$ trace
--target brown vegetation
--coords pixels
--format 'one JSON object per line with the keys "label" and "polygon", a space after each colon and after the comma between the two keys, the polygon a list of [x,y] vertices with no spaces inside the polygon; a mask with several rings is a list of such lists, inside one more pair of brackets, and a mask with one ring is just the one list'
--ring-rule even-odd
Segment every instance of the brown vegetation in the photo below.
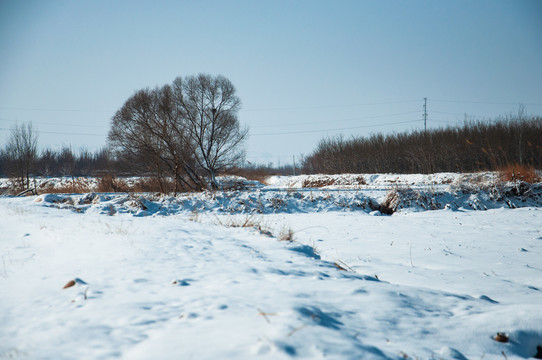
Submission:
{"label": "brown vegetation", "polygon": [[361,185],[365,185],[367,184],[363,176],[359,175],[352,176],[346,179],[342,178],[338,178],[330,176],[323,176],[321,175],[316,178],[310,178],[303,179],[301,186],[303,188],[320,188],[333,185],[345,185],[350,186]]}
{"label": "brown vegetation", "polygon": [[263,184],[267,184],[267,179],[272,176],[280,176],[291,175],[295,173],[295,170],[292,165],[275,166],[271,163],[266,165],[264,164],[253,164],[249,163],[242,167],[238,167],[234,168],[229,171],[230,174],[240,176],[245,178],[248,180],[254,180],[259,182]]}
{"label": "brown vegetation", "polygon": [[305,173],[339,174],[344,173],[425,173],[448,172],[473,172],[485,170],[497,171],[511,164],[525,165],[533,168],[542,169],[542,117],[506,117],[495,122],[483,121],[468,121],[461,127],[402,133],[385,136],[380,134],[365,138],[354,138],[347,140],[341,137],[322,139],[313,154],[304,160],[303,169]]}
{"label": "brown vegetation", "polygon": [[279,235],[279,240],[282,241],[290,241],[290,242],[294,241],[294,234],[293,230],[289,227],[283,227]]}
{"label": "brown vegetation", "polygon": [[274,174],[268,168],[262,167],[255,167],[253,168],[237,168],[231,171],[232,174],[246,178],[248,180],[254,180],[259,182],[262,184],[267,184],[267,179]]}
{"label": "brown vegetation", "polygon": [[93,184],[87,181],[83,178],[72,178],[69,182],[61,186],[54,186],[54,184],[48,183],[44,183],[36,190],[40,193],[46,193],[65,194],[70,193],[77,194],[93,192]]}
{"label": "brown vegetation", "polygon": [[542,181],[540,177],[537,173],[535,168],[530,165],[512,164],[508,164],[498,170],[502,181],[522,181],[533,184]]}
{"label": "brown vegetation", "polygon": [[74,280],[70,280],[69,282],[64,285],[63,289],[66,289],[72,287],[76,285],[76,282]]}
{"label": "brown vegetation", "polygon": [[101,177],[100,176],[96,190],[98,192],[127,192],[131,190],[129,186],[126,183],[126,182],[111,175],[105,175]]}

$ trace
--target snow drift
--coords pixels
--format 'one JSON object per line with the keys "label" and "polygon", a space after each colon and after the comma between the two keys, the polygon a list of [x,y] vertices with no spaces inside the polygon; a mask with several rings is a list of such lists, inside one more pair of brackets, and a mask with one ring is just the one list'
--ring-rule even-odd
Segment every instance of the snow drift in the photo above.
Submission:
{"label": "snow drift", "polygon": [[[542,214],[539,185],[482,183],[478,180],[457,182],[459,175],[444,175],[437,182],[420,176],[366,176],[347,179],[274,178],[269,185],[247,184],[251,191],[220,191],[172,197],[154,194],[47,194],[19,198],[0,196],[0,310],[0,358],[67,359],[79,358],[168,359],[188,358],[351,359],[524,359],[537,356],[542,345],[542,267]],[[282,230],[290,230],[293,241],[278,241]],[[386,205],[394,215],[381,216]],[[320,187],[304,188],[302,183]]]}

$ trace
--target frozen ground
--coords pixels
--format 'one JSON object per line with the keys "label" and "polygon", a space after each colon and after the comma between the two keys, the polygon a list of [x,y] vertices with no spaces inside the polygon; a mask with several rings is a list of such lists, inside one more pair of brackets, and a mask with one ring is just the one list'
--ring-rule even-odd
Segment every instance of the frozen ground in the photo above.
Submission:
{"label": "frozen ground", "polygon": [[[293,189],[318,187],[324,189],[369,189],[384,190],[399,186],[407,186],[419,188],[433,188],[443,185],[466,183],[489,183],[498,178],[498,174],[490,172],[483,172],[471,174],[447,173],[428,174],[359,174],[323,175],[275,176],[267,179],[267,186],[263,186],[257,182],[237,177],[221,177],[222,184],[231,189],[237,185],[245,185],[242,187],[276,189]],[[47,189],[57,189],[61,188],[68,189],[75,185],[77,187],[87,187],[92,191],[97,191],[100,179],[96,177],[37,177],[30,182],[42,193]],[[13,183],[9,178],[0,178],[0,194],[9,190]],[[119,177],[129,186],[133,186],[142,178],[136,177]]]}
{"label": "frozen ground", "polygon": [[[535,356],[542,341],[542,211],[538,189],[524,199],[504,190],[499,193],[444,190],[447,180],[435,185],[414,178],[408,186],[421,191],[403,194],[395,213],[385,217],[374,207],[386,199],[385,183],[354,189],[353,180],[321,189],[300,189],[299,178],[276,178],[266,187],[246,192],[186,195],[178,198],[116,194],[44,195],[22,198],[0,197],[0,358],[60,359],[93,358],[158,359],[276,358],[399,359],[523,359]],[[507,334],[507,344],[492,339],[499,332]],[[277,241],[290,233],[295,241]],[[76,284],[63,290],[70,279]]]}

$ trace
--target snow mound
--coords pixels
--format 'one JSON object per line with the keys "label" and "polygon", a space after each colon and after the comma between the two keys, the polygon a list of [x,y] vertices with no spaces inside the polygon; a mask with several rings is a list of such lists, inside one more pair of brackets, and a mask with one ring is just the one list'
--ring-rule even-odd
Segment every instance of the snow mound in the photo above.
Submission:
{"label": "snow mound", "polygon": [[38,196],[35,201],[43,205],[71,209],[81,213],[89,211],[104,214],[130,213],[137,216],[170,215],[183,213],[212,212],[222,214],[255,214],[304,213],[338,211],[345,212],[357,211],[373,215],[389,215],[399,212],[416,212],[432,210],[485,210],[501,208],[542,207],[542,185],[518,182],[495,185],[482,189],[459,188],[451,185],[439,190],[419,189],[408,187],[395,187],[391,189],[292,189],[286,190],[263,187],[253,189],[180,194],[176,197],[151,194],[124,194],[120,193],[106,194],[46,194]]}
{"label": "snow mound", "polygon": [[[0,197],[0,287],[0,358],[64,359],[71,358],[176,359],[180,358],[279,359],[501,359],[519,360],[538,356],[542,351],[542,268],[540,188],[536,185],[512,184],[475,190],[452,188],[453,183],[434,186],[401,186],[358,189],[257,187],[252,189],[185,194],[175,197],[152,194],[59,194],[28,197]],[[261,234],[277,234],[283,229],[292,230],[291,242]],[[384,213],[383,203],[393,211],[393,216],[370,216]],[[506,342],[494,341],[497,333],[506,334]]]}

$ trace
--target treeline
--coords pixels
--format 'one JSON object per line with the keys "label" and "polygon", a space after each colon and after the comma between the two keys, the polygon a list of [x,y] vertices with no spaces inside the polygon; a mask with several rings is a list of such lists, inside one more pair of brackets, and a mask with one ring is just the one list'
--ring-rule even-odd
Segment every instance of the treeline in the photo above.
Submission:
{"label": "treeline", "polygon": [[[400,133],[386,136],[379,134],[368,137],[354,137],[350,139],[339,137],[323,139],[311,155],[302,159],[301,168],[294,168],[290,165],[277,168],[270,165],[247,165],[228,168],[227,173],[264,181],[269,175],[280,175],[321,173],[328,174],[351,173],[418,173],[496,171],[511,165],[523,165],[542,170],[542,116],[509,116],[493,121],[466,121],[462,126],[431,130]],[[59,150],[47,149],[38,151],[37,134],[30,124],[14,127],[11,137],[5,147],[0,150],[0,176],[14,178],[21,189],[31,188],[31,178],[37,176],[51,177],[56,176],[149,175],[162,178],[133,162],[119,156],[107,147],[92,153],[84,148],[76,152],[66,146]],[[177,186],[160,182],[160,188],[163,192],[176,190]],[[196,165],[195,172],[198,176],[209,175]]]}
{"label": "treeline", "polygon": [[104,148],[95,152],[91,152],[85,149],[81,149],[76,153],[69,147],[64,147],[59,150],[45,149],[40,152],[36,150],[32,153],[23,161],[13,156],[13,154],[5,150],[0,151],[0,176],[5,177],[20,177],[21,171],[20,169],[23,165],[28,167],[28,175],[49,177],[54,176],[88,176],[99,175],[105,173],[121,173],[129,170],[128,165],[121,162],[113,158],[110,151]]}
{"label": "treeline", "polygon": [[327,174],[348,173],[424,173],[447,172],[470,172],[488,170],[498,170],[510,164],[528,165],[542,170],[542,118],[538,116],[527,117],[519,115],[503,117],[495,121],[466,121],[463,126],[423,131],[406,132],[384,136],[379,134],[368,137],[354,137],[350,139],[335,137],[321,140],[312,154],[303,160],[303,173],[323,173]]}

